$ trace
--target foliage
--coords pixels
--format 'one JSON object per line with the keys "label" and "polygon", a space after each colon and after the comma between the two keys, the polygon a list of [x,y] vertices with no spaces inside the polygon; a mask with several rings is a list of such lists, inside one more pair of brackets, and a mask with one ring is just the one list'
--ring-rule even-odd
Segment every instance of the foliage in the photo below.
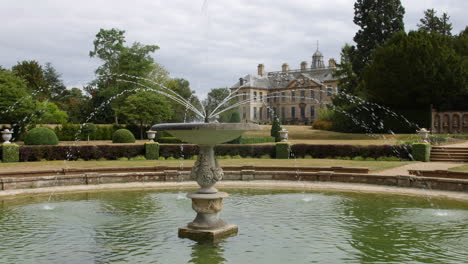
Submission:
{"label": "foliage", "polygon": [[325,120],[317,120],[313,122],[312,127],[313,129],[324,130],[332,130],[333,126],[333,123],[329,121]]}
{"label": "foliage", "polygon": [[156,123],[160,123],[166,121],[170,119],[172,115],[172,111],[171,106],[165,97],[154,92],[148,91],[140,91],[132,95],[127,98],[122,106],[120,111],[123,116],[125,116],[128,121],[137,123],[140,128],[140,139],[143,139],[144,133],[144,127]]}
{"label": "foliage", "polygon": [[38,92],[38,96],[42,99],[50,98],[50,94],[47,89],[47,85],[44,76],[43,70],[41,65],[36,61],[32,60],[30,61],[26,61],[18,62],[18,64],[12,67],[12,71],[18,76],[26,81],[27,87],[29,92]]}
{"label": "foliage", "polygon": [[[334,75],[338,80],[337,86],[340,88],[339,93],[332,98],[332,103],[336,106],[347,104],[349,100],[347,100],[346,95],[347,94],[355,95],[359,93],[357,90],[359,79],[353,68],[352,61],[352,57],[355,47],[345,44],[341,51],[341,56],[340,63],[335,66],[337,66],[334,72]],[[323,119],[319,117],[319,119],[325,120]]]}
{"label": "foliage", "polygon": [[17,162],[19,161],[19,146],[15,144],[3,144],[0,146],[1,148],[1,159],[0,161],[5,162],[3,163]]}
{"label": "foliage", "polygon": [[[227,108],[233,105],[237,101],[233,99],[225,102],[224,101],[232,92],[227,88],[214,88],[210,90],[207,96],[207,99],[203,102],[206,112],[209,116],[217,108],[216,112]],[[219,115],[218,122],[228,122],[231,116],[232,112],[237,111],[237,109],[231,109]]]}
{"label": "foliage", "polygon": [[181,143],[183,142],[179,139],[175,137],[160,137],[158,140],[159,143],[176,144]]}
{"label": "foliage", "polygon": [[384,45],[375,50],[372,62],[364,74],[363,78],[362,89],[368,99],[375,103],[382,104],[398,109],[410,108],[415,109],[428,109],[431,103],[440,110],[450,109],[450,110],[466,108],[466,102],[468,98],[467,75],[467,69],[463,67],[461,56],[453,50],[451,41],[445,37],[437,34],[429,34],[425,32],[417,32],[413,31],[407,34],[403,31],[396,34]]}
{"label": "foliage", "polygon": [[404,25],[403,18],[405,11],[399,0],[357,0],[354,6],[354,23],[360,28],[353,38],[356,44],[352,60],[354,71],[359,75],[371,59],[371,52],[380,45],[384,43],[388,39],[395,33],[404,30]]}
{"label": "foliage", "polygon": [[266,143],[275,142],[275,138],[270,136],[242,136],[238,138],[227,143],[228,144],[253,144]]}
{"label": "foliage", "polygon": [[119,129],[113,133],[112,142],[115,143],[133,143],[135,142],[135,138],[134,136],[129,130],[125,129]]}
{"label": "foliage", "polygon": [[145,156],[147,160],[158,160],[159,158],[159,143],[155,142],[148,142],[150,143],[145,143]]}
{"label": "foliage", "polygon": [[273,123],[272,123],[270,135],[275,138],[275,141],[278,142],[281,140],[280,135],[280,133],[278,133],[282,130],[281,125],[281,123],[279,118],[276,114],[273,119]]}
{"label": "foliage", "polygon": [[430,155],[431,145],[428,143],[416,143],[412,145],[412,155],[414,160],[417,161],[421,161],[426,162],[430,161]]}
{"label": "foliage", "polygon": [[[194,91],[190,89],[190,84],[187,80],[180,78],[173,79],[168,79],[166,82],[166,87],[174,92],[179,96],[186,100],[191,104],[197,107],[200,103],[198,98],[196,96]],[[171,118],[170,122],[189,122],[195,120],[197,117],[188,107],[187,105],[183,105],[179,103],[171,102],[173,111],[172,120]]]}
{"label": "foliage", "polygon": [[289,159],[291,152],[291,147],[289,143],[287,142],[280,142],[276,143],[276,159]]}
{"label": "foliage", "polygon": [[[68,116],[68,122],[75,123],[80,123],[88,121],[87,118],[92,111],[91,106],[90,97],[86,96],[81,89],[77,88],[74,88],[63,90],[57,100],[53,100],[61,109],[67,112]],[[103,110],[98,110],[97,114],[101,113]]]}
{"label": "foliage", "polygon": [[81,131],[85,136],[86,136],[88,141],[89,141],[91,135],[97,132],[98,129],[97,126],[92,123],[86,123],[82,126]]}
{"label": "foliage", "polygon": [[238,111],[234,111],[233,113],[232,111],[229,121],[229,123],[239,123],[241,122],[240,115]]}
{"label": "foliage", "polygon": [[50,99],[55,102],[60,100],[64,94],[66,89],[66,87],[61,79],[61,74],[58,73],[56,69],[52,66],[50,62],[46,63],[44,68],[43,73],[44,80],[48,94]]}
{"label": "foliage", "polygon": [[57,137],[53,130],[49,128],[45,127],[38,127],[30,130],[26,135],[24,142],[25,145],[57,145],[59,142]]}
{"label": "foliage", "polygon": [[411,146],[401,145],[332,145],[297,144],[291,145],[291,152],[297,157],[305,157],[306,155],[310,155],[315,158],[340,157],[348,157],[352,158],[357,157],[367,158],[392,157],[397,157],[401,159],[407,159],[408,155],[411,150]]}
{"label": "foliage", "polygon": [[417,24],[419,32],[420,31],[424,31],[430,33],[435,33],[447,36],[451,36],[452,25],[449,21],[449,17],[447,13],[444,12],[441,17],[439,17],[435,14],[438,13],[433,9],[428,9],[424,11],[424,17],[420,19],[421,24]]}
{"label": "foliage", "polygon": [[59,109],[59,108],[56,104],[46,101],[42,102],[36,102],[38,115],[37,113],[37,118],[34,123],[43,124],[57,124],[66,123],[68,118],[68,117],[67,113]]}

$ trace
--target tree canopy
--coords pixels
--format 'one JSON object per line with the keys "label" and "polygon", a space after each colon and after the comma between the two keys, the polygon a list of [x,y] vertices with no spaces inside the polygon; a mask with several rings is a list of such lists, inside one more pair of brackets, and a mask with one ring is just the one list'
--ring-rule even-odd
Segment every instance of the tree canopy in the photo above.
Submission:
{"label": "tree canopy", "polygon": [[449,17],[447,13],[443,13],[441,17],[439,17],[435,14],[438,13],[433,9],[427,9],[424,13],[424,17],[420,19],[421,24],[417,24],[419,31],[424,31],[430,33],[435,33],[447,36],[451,36],[452,25],[449,21]]}

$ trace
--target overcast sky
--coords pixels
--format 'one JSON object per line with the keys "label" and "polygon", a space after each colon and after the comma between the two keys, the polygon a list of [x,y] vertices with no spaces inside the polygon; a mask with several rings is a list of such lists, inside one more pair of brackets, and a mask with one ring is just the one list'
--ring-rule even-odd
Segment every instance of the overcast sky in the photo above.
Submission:
{"label": "overcast sky", "polygon": [[[341,47],[347,42],[351,43],[357,28],[352,22],[354,0],[134,0],[0,0],[0,65],[8,68],[23,60],[36,60],[43,64],[50,61],[61,74],[67,87],[79,87],[94,79],[94,71],[100,62],[96,59],[90,59],[88,55],[99,28],[109,29],[113,27],[126,30],[126,38],[129,45],[135,41],[145,44],[156,44],[161,48],[152,55],[156,61],[166,67],[172,76],[188,79],[193,87],[201,97],[211,88],[232,86],[240,77],[250,73],[256,73],[256,65],[264,63],[267,71],[281,70],[281,63],[286,62],[295,70],[303,60],[310,62],[318,40],[326,61],[331,57],[338,59]],[[454,33],[460,32],[468,23],[468,0],[401,0],[406,10],[405,23],[407,31],[415,28],[425,9],[434,8],[440,14],[446,11],[450,15]]]}

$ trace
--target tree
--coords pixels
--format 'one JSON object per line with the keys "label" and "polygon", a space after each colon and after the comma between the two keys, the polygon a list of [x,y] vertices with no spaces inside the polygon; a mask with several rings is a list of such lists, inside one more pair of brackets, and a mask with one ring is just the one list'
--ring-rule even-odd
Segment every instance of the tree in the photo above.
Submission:
{"label": "tree", "polygon": [[40,99],[45,99],[50,98],[50,92],[47,88],[47,85],[44,76],[43,70],[41,65],[36,61],[32,60],[30,61],[25,61],[19,62],[14,66],[12,67],[12,71],[18,76],[25,80],[29,92],[37,92]]}
{"label": "tree", "polygon": [[34,123],[43,124],[62,124],[67,122],[68,117],[67,113],[59,109],[57,105],[53,103],[47,101],[41,102],[36,101],[36,110],[37,112],[35,120],[34,118]]}
{"label": "tree", "polygon": [[241,122],[240,115],[238,111],[234,111],[236,112],[232,112],[229,122],[230,123],[239,123]]}
{"label": "tree", "polygon": [[435,33],[447,36],[451,36],[452,24],[448,22],[450,17],[449,17],[447,13],[443,13],[441,17],[436,16],[436,11],[433,9],[427,9],[424,13],[424,17],[420,19],[421,24],[417,24],[419,32],[420,31],[424,31],[430,33]]}
{"label": "tree", "polygon": [[[199,105],[198,99],[195,95],[195,91],[190,89],[190,84],[187,80],[180,78],[173,79],[169,79],[166,83],[166,87],[171,90],[196,107]],[[192,121],[196,119],[196,115],[189,109],[187,105],[185,105],[172,101],[171,103],[174,111],[174,114],[171,122],[185,122]]]}
{"label": "tree", "polygon": [[462,63],[462,56],[456,52],[451,39],[438,34],[431,34],[421,31],[413,31],[409,33],[400,32],[393,37],[383,46],[375,50],[372,63],[370,64],[363,77],[362,88],[367,98],[373,102],[389,106],[396,109],[428,109],[431,103],[440,110],[467,109],[466,100],[468,100],[467,77],[467,72]]}
{"label": "tree", "polygon": [[[231,93],[228,88],[214,88],[209,91],[207,98],[203,103],[206,111],[208,115],[212,114],[219,105],[219,107],[216,111],[222,110],[227,108],[237,102],[237,97],[233,97],[231,100],[227,100],[224,104],[223,102]],[[232,109],[227,111],[226,111],[219,115],[218,122],[228,122],[232,113],[238,109]]]}
{"label": "tree", "polygon": [[282,128],[281,127],[281,123],[279,118],[276,114],[273,119],[273,121],[270,133],[272,137],[274,137],[276,142],[282,141],[281,140],[280,136],[279,132],[280,132]]}
{"label": "tree", "polygon": [[[55,103],[59,106],[59,108],[67,112],[68,116],[68,121],[72,123],[82,123],[88,121],[87,119],[93,110],[91,107],[90,97],[86,96],[81,89],[77,88],[73,88],[71,89],[67,89],[62,92],[61,99]],[[100,113],[103,111],[97,111]]]}
{"label": "tree", "polygon": [[6,124],[16,124],[20,123],[22,119],[33,114],[35,109],[33,99],[28,95],[26,82],[21,78],[16,75],[10,70],[0,70],[0,117],[1,123]]}
{"label": "tree", "polygon": [[338,78],[338,86],[341,92],[332,98],[333,103],[335,106],[342,105],[348,103],[348,100],[346,100],[346,95],[357,95],[358,91],[357,92],[358,82],[358,77],[354,71],[352,66],[351,57],[354,50],[354,47],[348,44],[345,44],[341,51],[341,57],[339,65],[338,63],[334,75],[334,76]]}
{"label": "tree", "polygon": [[399,31],[404,30],[404,25],[403,18],[405,11],[399,0],[357,0],[354,6],[354,23],[360,28],[353,38],[356,43],[356,47],[352,58],[353,68],[359,77],[364,68],[371,61],[371,54],[373,50],[382,44],[394,34]]}
{"label": "tree", "polygon": [[44,81],[50,94],[50,99],[54,101],[59,101],[64,94],[66,89],[66,87],[61,79],[61,74],[59,74],[55,68],[54,68],[50,62],[46,62],[45,66],[43,71]]}
{"label": "tree", "polygon": [[[97,107],[108,100],[112,98],[111,108],[114,116],[115,123],[118,123],[118,118],[121,107],[127,96],[134,92],[129,92],[123,94],[124,91],[131,91],[138,87],[138,84],[144,82],[137,78],[146,78],[154,68],[154,61],[150,54],[160,48],[155,45],[146,45],[136,42],[129,47],[124,45],[125,41],[125,31],[116,29],[105,30],[101,29],[97,35],[94,44],[94,48],[89,54],[91,58],[96,57],[102,60],[103,64],[97,68],[96,73],[99,76],[88,86],[87,91],[92,95],[93,101],[93,105]],[[120,94],[121,96],[113,97]]]}
{"label": "tree", "polygon": [[155,123],[160,123],[169,120],[172,116],[173,112],[170,104],[165,97],[154,92],[150,91],[140,91],[130,96],[125,100],[123,105],[121,111],[124,117],[130,122],[134,122],[138,124],[140,128],[140,139],[144,139],[143,138],[145,127],[151,125]]}

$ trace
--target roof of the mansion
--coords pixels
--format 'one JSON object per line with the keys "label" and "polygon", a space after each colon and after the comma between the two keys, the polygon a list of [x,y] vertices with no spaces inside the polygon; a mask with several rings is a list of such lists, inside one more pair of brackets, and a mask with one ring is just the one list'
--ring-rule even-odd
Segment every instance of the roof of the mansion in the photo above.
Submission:
{"label": "roof of the mansion", "polygon": [[333,75],[335,67],[324,67],[326,68],[321,68],[301,70],[292,70],[285,72],[281,71],[275,72],[270,72],[266,73],[262,76],[257,74],[249,74],[243,77],[242,83],[243,81],[242,87],[240,84],[241,80],[240,80],[230,88],[234,89],[240,87],[243,88],[275,89],[287,88],[295,79],[299,84],[303,84],[304,86],[308,86],[312,83],[316,83],[317,86],[321,85],[325,82],[335,81],[336,79]]}

